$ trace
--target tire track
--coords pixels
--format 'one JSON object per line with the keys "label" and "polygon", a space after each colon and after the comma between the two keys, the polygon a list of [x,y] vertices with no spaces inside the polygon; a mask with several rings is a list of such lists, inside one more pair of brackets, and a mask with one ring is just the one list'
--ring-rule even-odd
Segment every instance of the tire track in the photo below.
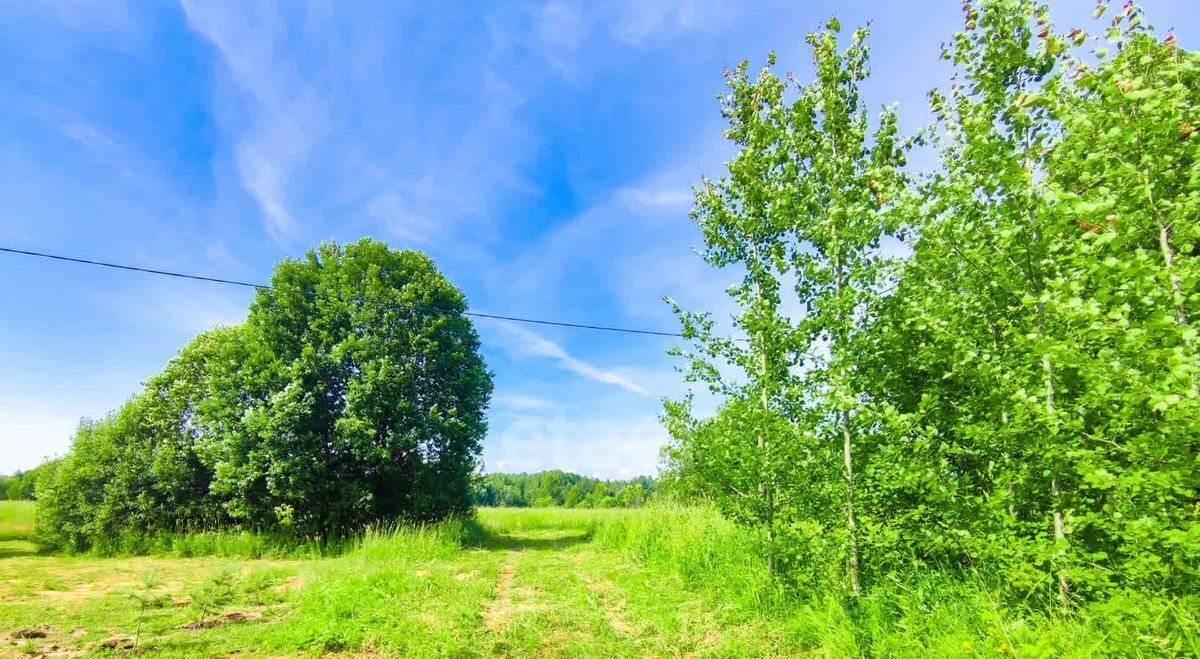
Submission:
{"label": "tire track", "polygon": [[611,628],[620,634],[632,637],[637,636],[638,630],[627,619],[624,614],[625,602],[616,596],[614,583],[608,581],[592,579],[581,570],[582,556],[573,556],[571,560],[575,567],[575,573],[585,586],[596,598]]}
{"label": "tire track", "polygon": [[513,590],[512,585],[516,577],[515,554],[509,551],[506,561],[499,574],[493,599],[486,604],[482,616],[482,621],[484,628],[493,633],[501,633],[507,626],[509,622],[516,613],[513,598]]}

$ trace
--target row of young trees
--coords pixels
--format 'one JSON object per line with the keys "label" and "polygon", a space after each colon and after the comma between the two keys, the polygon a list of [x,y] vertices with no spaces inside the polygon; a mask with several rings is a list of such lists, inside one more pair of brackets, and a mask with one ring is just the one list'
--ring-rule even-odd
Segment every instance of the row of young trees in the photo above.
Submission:
{"label": "row of young trees", "polygon": [[522,507],[610,508],[617,507],[632,508],[644,505],[655,490],[655,482],[649,477],[639,477],[628,480],[604,480],[556,470],[514,474],[494,473],[485,474],[477,480],[474,491],[474,504],[478,506]]}
{"label": "row of young trees", "polygon": [[384,243],[366,239],[344,247],[326,243],[303,259],[278,263],[269,288],[259,290],[244,324],[200,334],[118,411],[101,420],[83,422],[51,478],[37,484],[39,540],[50,547],[78,550],[124,541],[125,536],[230,527],[322,538],[348,533],[382,520],[427,520],[470,509],[472,479],[486,427],[485,413],[491,392],[491,376],[482,360],[478,336],[463,311],[466,301],[422,253],[389,250]]}
{"label": "row of young trees", "polygon": [[[1021,597],[1042,594],[1064,607],[1126,590],[1196,596],[1200,561],[1200,203],[1200,56],[1152,32],[1136,4],[1096,6],[1101,35],[1056,31],[1045,7],[1030,0],[977,0],[964,4],[964,27],[943,50],[957,70],[948,90],[929,93],[935,124],[914,138],[901,138],[891,107],[873,120],[858,91],[869,70],[865,28],[840,47],[837,20],[809,38],[816,78],[804,85],[767,67],[753,74],[746,63],[727,73],[726,136],[741,148],[722,179],[701,181],[692,215],[704,233],[706,263],[742,275],[729,292],[740,309],[734,323],[746,340],[726,338],[710,315],[677,309],[693,347],[685,351],[688,379],[705,384],[724,401],[715,416],[695,419],[689,399],[668,403],[664,418],[674,439],[666,451],[670,487],[709,497],[738,520],[766,528],[770,567],[802,587],[838,583],[855,593],[917,564],[987,571]],[[905,161],[912,148],[935,149],[940,161],[931,172],[915,172]]]}

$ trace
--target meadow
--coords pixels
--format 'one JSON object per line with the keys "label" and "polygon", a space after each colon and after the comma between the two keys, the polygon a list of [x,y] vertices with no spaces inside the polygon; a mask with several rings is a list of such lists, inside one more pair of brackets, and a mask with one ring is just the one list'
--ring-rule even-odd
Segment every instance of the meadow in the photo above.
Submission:
{"label": "meadow", "polygon": [[164,544],[148,556],[42,555],[31,540],[33,504],[0,501],[0,652],[16,656],[80,656],[147,652],[163,656],[532,656],[555,657],[626,656],[1094,656],[1150,653],[1143,640],[1124,638],[1119,625],[1082,616],[1059,619],[997,606],[981,583],[916,580],[894,590],[882,588],[848,608],[841,593],[804,602],[778,589],[759,558],[761,538],[705,508],[660,505],[636,510],[480,509],[474,519],[448,521],[422,527],[371,531],[335,547],[285,546],[247,535],[198,535]]}

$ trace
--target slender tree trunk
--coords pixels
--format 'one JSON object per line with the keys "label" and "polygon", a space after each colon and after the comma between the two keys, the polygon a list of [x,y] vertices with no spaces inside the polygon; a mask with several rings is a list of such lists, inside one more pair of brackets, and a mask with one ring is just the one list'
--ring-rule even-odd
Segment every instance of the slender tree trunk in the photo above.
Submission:
{"label": "slender tree trunk", "polygon": [[[1059,602],[1065,611],[1069,605],[1070,584],[1066,567],[1067,548],[1059,480],[1059,467],[1057,457],[1051,464],[1051,502],[1054,540],[1057,547],[1054,560],[1057,574]],[[1044,375],[1044,382],[1048,422],[1057,428],[1053,365],[1049,354],[1042,354],[1041,364]],[[1039,270],[1030,264],[1028,274],[1034,295],[1039,296],[1044,289],[1044,283]],[[1032,171],[1034,167],[1033,153],[1030,132],[1024,132],[1024,160],[1026,169]],[[1036,307],[1038,329],[1043,340],[1047,334],[1045,304],[1039,300]],[[1035,207],[1030,207],[1028,217],[1035,244],[1040,244],[1040,231],[1037,226]],[[1035,200],[1038,196],[1036,186],[1033,190]]]}
{"label": "slender tree trunk", "polygon": [[[1174,271],[1174,255],[1172,246],[1170,242],[1171,234],[1170,227],[1164,224],[1161,220],[1156,218],[1156,222],[1159,229],[1160,246],[1172,288],[1173,296],[1176,302],[1176,324],[1182,327],[1189,325],[1189,319],[1185,305],[1179,277]],[[1191,389],[1195,394],[1200,395],[1200,383],[1197,378],[1197,374],[1194,370],[1190,375],[1191,381]],[[1195,354],[1194,340],[1184,339],[1190,353]]]}
{"label": "slender tree trunk", "polygon": [[[1003,454],[1003,460],[1005,467],[1006,480],[1005,487],[1007,506],[1007,511],[1011,521],[1015,519],[1016,515],[1015,506],[1015,496],[1012,477],[1011,460],[1010,454],[1006,451]],[[1000,334],[999,329],[994,323],[990,326],[993,343],[993,350],[998,357],[1000,351]],[[1010,420],[1010,416],[1007,409],[1001,410],[1001,423],[1006,432]]]}
{"label": "slender tree trunk", "polygon": [[[848,567],[850,587],[853,593],[857,595],[861,592],[860,577],[860,552],[857,540],[857,522],[855,513],[852,440],[849,410],[843,408],[840,412],[843,440],[844,475],[846,486],[846,513],[848,536]],[[835,260],[834,273],[835,293],[840,303],[844,283],[841,262]],[[844,384],[844,374],[839,372],[839,384]],[[839,323],[844,323],[844,319],[839,318]]]}
{"label": "slender tree trunk", "polygon": [[[765,508],[767,542],[769,547],[767,559],[768,569],[770,576],[774,577],[776,569],[774,542],[774,512],[773,491],[769,484],[762,482],[760,486],[764,498]],[[764,464],[768,465],[768,474],[770,470],[769,446],[765,435],[760,434],[758,438],[758,446],[764,457]],[[761,391],[761,396],[764,412],[769,411],[769,394],[764,386]],[[765,350],[760,354],[761,366],[765,375],[766,367],[766,355]]]}
{"label": "slender tree trunk", "polygon": [[[760,433],[757,439],[758,447],[763,458],[764,473],[760,474],[759,490],[764,500],[764,513],[768,548],[767,561],[769,575],[773,578],[776,573],[776,566],[774,540],[774,511],[773,490],[767,481],[771,470],[769,456],[769,442],[765,434]],[[759,331],[759,373],[761,402],[765,415],[770,413],[770,394],[767,383],[768,375],[768,358],[765,332]],[[755,288],[756,300],[761,311],[763,301],[761,285],[756,279]],[[759,259],[757,245],[752,245],[755,261],[761,266]]]}
{"label": "slender tree trunk", "polygon": [[[1052,475],[1051,485],[1054,502],[1054,533],[1056,541],[1060,543],[1066,541],[1063,518],[1061,510],[1061,494],[1057,472]],[[1059,564],[1058,577],[1058,593],[1060,604],[1065,610],[1069,607],[1070,586],[1067,571],[1064,565],[1066,558],[1066,550],[1063,546],[1057,552],[1057,560]]]}
{"label": "slender tree trunk", "polygon": [[841,413],[842,418],[844,471],[846,483],[847,524],[849,532],[849,553],[848,557],[850,586],[852,591],[856,595],[860,593],[860,555],[857,540],[857,523],[855,513],[852,458],[852,443],[849,422],[849,412],[844,409]]}
{"label": "slender tree trunk", "polygon": [[[1051,484],[1053,527],[1055,543],[1058,547],[1055,552],[1055,558],[1058,586],[1058,595],[1061,606],[1065,609],[1069,606],[1070,585],[1065,564],[1067,559],[1066,542],[1057,461],[1051,467]],[[1056,423],[1055,419],[1056,405],[1052,362],[1049,355],[1043,354],[1041,362],[1045,380],[1046,409],[1050,423]],[[1038,302],[1039,327],[1045,335],[1045,314],[1044,303]]]}

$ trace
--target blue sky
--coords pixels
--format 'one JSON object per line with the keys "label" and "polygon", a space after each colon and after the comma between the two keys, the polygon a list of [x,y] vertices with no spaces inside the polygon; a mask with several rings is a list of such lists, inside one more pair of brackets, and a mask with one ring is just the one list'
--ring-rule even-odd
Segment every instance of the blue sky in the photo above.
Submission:
{"label": "blue sky", "polygon": [[[730,274],[706,271],[692,252],[699,236],[688,218],[690,187],[703,174],[719,176],[729,152],[714,95],[722,89],[721,69],[747,58],[757,65],[774,49],[784,69],[809,77],[804,36],[835,12],[847,27],[872,19],[873,74],[865,92],[874,105],[897,101],[907,129],[926,121],[924,93],[948,79],[937,48],[960,24],[957,0],[914,2],[565,1],[461,4],[458,9],[406,3],[97,2],[54,0],[0,5],[0,245],[253,281],[268,281],[272,263],[329,239],[345,242],[368,236],[428,252],[478,311],[674,331],[676,323],[661,299],[670,294],[688,307],[727,310],[722,293]],[[234,288],[0,255],[0,473],[28,467],[65,450],[79,417],[102,415],[120,404],[197,332],[242,318],[251,293]],[[484,465],[492,472],[559,468],[608,477],[653,473],[664,435],[656,420],[663,398],[685,392],[667,352],[673,341],[478,320],[488,362],[497,377]],[[1195,48],[1200,31],[1190,0],[1145,0],[1151,23],[1177,28],[1182,45]],[[1089,25],[1090,1],[1062,1],[1059,25]]]}

